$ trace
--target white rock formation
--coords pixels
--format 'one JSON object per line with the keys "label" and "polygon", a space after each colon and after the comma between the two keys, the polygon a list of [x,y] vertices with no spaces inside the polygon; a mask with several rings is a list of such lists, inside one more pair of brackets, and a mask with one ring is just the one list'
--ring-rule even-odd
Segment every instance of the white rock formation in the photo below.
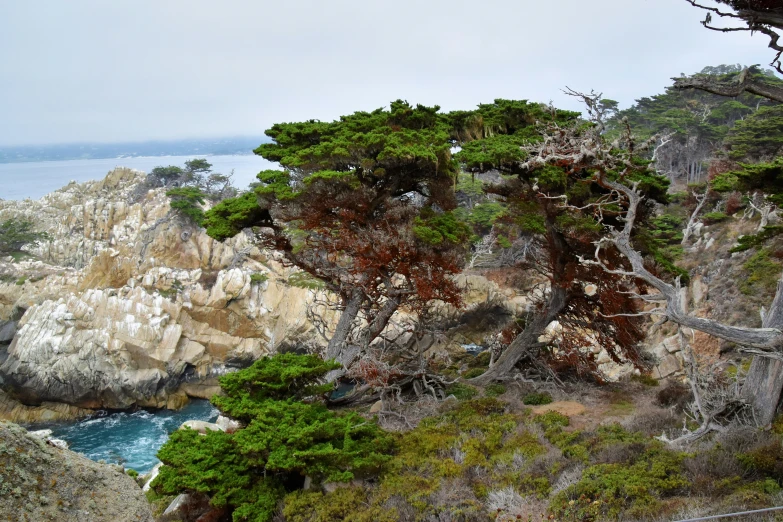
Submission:
{"label": "white rock formation", "polygon": [[[0,358],[0,383],[22,402],[37,405],[44,401],[58,401],[86,408],[126,408],[131,406],[180,407],[186,400],[184,395],[209,396],[216,391],[216,377],[234,367],[243,366],[286,343],[323,342],[307,319],[307,308],[315,296],[312,291],[287,285],[290,271],[251,244],[244,234],[221,244],[207,236],[204,230],[184,223],[171,214],[164,190],[139,190],[145,174],[122,168],[110,172],[104,180],[67,186],[36,201],[0,201],[0,221],[13,217],[31,219],[53,239],[29,250],[40,259],[16,263],[0,262],[0,273],[14,273],[14,280],[0,280],[0,343],[11,341]],[[251,284],[250,274],[264,271],[270,278],[262,284]]]}

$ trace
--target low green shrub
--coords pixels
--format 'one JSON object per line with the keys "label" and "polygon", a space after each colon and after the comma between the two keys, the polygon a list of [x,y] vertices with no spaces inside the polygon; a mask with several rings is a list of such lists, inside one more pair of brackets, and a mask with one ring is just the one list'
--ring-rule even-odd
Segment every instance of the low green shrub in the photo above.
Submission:
{"label": "low green shrub", "polygon": [[265,273],[258,272],[250,275],[250,281],[251,285],[260,285],[269,280],[269,276]]}
{"label": "low green shrub", "polygon": [[477,377],[485,373],[486,370],[482,368],[472,368],[462,373],[462,377],[466,379],[470,379],[476,377]]}
{"label": "low green shrub", "polygon": [[452,395],[460,401],[472,399],[478,395],[478,390],[473,386],[461,383],[455,383],[447,387],[445,391],[447,395]]}
{"label": "low green shrub", "polygon": [[522,400],[523,404],[528,405],[544,405],[552,403],[553,399],[549,393],[544,392],[542,393],[531,393],[524,396]]}
{"label": "low green shrub", "polygon": [[497,397],[505,393],[507,389],[505,385],[497,383],[486,385],[485,390],[485,394],[490,397]]}

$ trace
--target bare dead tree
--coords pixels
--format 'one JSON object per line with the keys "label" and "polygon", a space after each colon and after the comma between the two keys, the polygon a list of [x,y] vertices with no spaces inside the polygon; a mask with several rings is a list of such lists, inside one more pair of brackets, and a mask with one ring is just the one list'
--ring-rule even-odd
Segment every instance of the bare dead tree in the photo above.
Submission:
{"label": "bare dead tree", "polygon": [[700,195],[694,191],[692,194],[697,201],[697,205],[688,222],[683,230],[683,238],[681,244],[686,245],[690,237],[696,229],[702,222],[697,218],[707,199],[707,191]]}
{"label": "bare dead tree", "polygon": [[724,373],[719,371],[715,363],[703,370],[693,351],[684,329],[678,328],[686,373],[693,397],[693,401],[685,414],[699,426],[695,429],[689,429],[685,423],[679,436],[671,440],[665,433],[656,438],[666,443],[687,445],[712,432],[725,432],[732,426],[742,425],[747,426],[757,426],[752,409],[749,405],[747,398],[742,396],[741,382],[739,369],[735,378],[727,379]]}
{"label": "bare dead tree", "polygon": [[743,218],[751,218],[757,213],[759,214],[761,219],[757,231],[759,232],[769,225],[770,221],[775,221],[779,219],[778,213],[778,209],[776,205],[767,201],[766,197],[759,193],[750,196],[748,202],[749,206],[745,210],[743,214]]}
{"label": "bare dead tree", "polygon": [[473,247],[468,264],[468,268],[472,269],[492,255],[496,246],[498,241],[497,239],[498,235],[496,230],[493,226],[490,233],[482,237]]}

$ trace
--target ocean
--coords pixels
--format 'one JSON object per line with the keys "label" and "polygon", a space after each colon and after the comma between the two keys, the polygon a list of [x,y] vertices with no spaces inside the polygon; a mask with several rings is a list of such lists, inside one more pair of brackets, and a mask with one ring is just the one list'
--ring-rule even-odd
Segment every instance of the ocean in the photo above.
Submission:
{"label": "ocean", "polygon": [[127,167],[147,172],[158,166],[184,166],[184,162],[197,157],[206,158],[213,166],[213,171],[224,174],[234,171],[233,183],[237,187],[243,189],[253,182],[257,173],[263,170],[280,168],[275,164],[255,155],[215,155],[213,156],[167,156],[80,160],[7,163],[0,164],[0,199],[10,200],[37,199],[68,184],[72,180],[79,182],[102,179],[115,167]]}

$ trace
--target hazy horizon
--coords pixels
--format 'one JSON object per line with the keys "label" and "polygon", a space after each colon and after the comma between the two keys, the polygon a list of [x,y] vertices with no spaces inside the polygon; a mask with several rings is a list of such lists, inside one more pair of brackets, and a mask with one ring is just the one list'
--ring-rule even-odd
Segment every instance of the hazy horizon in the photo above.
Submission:
{"label": "hazy horizon", "polygon": [[3,117],[0,140],[1,147],[93,143],[122,143],[261,136],[273,123],[314,119],[329,121],[358,110],[375,110],[398,98],[427,105],[440,105],[444,110],[469,109],[497,98],[550,102],[564,109],[580,110],[579,103],[560,91],[567,86],[584,91],[596,90],[628,107],[636,99],[662,92],[672,77],[697,72],[705,66],[736,63],[766,65],[772,57],[763,35],[709,32],[700,25],[705,13],[682,0],[559,0],[531,3],[491,0],[481,3],[403,0],[378,2],[294,0],[283,3],[232,0],[218,4],[205,0],[106,2],[99,0],[37,1],[0,3],[0,110]]}

